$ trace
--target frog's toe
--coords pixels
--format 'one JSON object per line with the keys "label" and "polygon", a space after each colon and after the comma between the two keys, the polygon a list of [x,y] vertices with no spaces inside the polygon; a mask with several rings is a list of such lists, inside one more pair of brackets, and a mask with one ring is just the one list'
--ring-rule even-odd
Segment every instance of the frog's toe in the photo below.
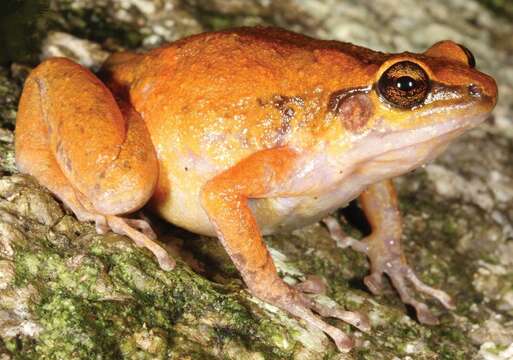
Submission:
{"label": "frog's toe", "polygon": [[110,229],[110,228],[107,223],[105,216],[101,215],[95,215],[94,218],[95,225],[96,231],[99,234],[103,234],[107,233]]}
{"label": "frog's toe", "polygon": [[150,225],[147,220],[139,219],[124,219],[128,225],[132,226],[140,231],[146,236],[152,240],[156,240],[157,236]]}
{"label": "frog's toe", "polygon": [[341,248],[345,248],[349,247],[356,251],[366,254],[368,253],[368,243],[364,240],[358,240],[350,236],[346,235],[339,222],[334,216],[331,215],[324,218],[322,222],[327,228],[329,232],[330,236],[335,242],[337,246]]}
{"label": "frog's toe", "polygon": [[[124,219],[120,217],[109,215],[105,217],[108,225],[112,231],[118,234],[127,236],[135,242],[137,246],[146,248],[154,254],[161,268],[166,271],[172,270],[176,265],[175,261],[167,251],[156,242],[142,232],[135,229],[130,223],[134,219]],[[153,230],[151,233],[154,235]]]}
{"label": "frog's toe", "polygon": [[438,289],[433,288],[423,283],[415,274],[411,267],[400,261],[387,261],[383,269],[376,270],[369,276],[375,278],[380,277],[384,274],[388,275],[394,287],[397,291],[402,301],[406,304],[413,306],[416,312],[419,322],[429,325],[434,325],[438,324],[438,319],[429,309],[425,304],[419,301],[412,295],[412,291],[408,286],[407,282],[410,282],[416,290],[432,297],[438,300],[448,309],[454,309],[454,302],[448,294]]}
{"label": "frog's toe", "polygon": [[365,315],[357,312],[353,312],[344,310],[337,305],[333,305],[325,304],[319,302],[314,299],[310,299],[310,303],[309,305],[311,309],[323,317],[331,317],[339,319],[355,327],[364,332],[369,332],[371,328],[369,318]]}
{"label": "frog's toe", "polygon": [[294,286],[297,290],[303,293],[320,294],[325,294],[327,286],[323,278],[319,276],[313,275],[308,275],[305,280],[299,283]]}

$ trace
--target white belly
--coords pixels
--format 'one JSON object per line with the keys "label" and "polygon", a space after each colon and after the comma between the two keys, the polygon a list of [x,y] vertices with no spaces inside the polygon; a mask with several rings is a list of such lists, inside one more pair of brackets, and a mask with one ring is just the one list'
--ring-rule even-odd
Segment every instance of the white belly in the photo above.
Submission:
{"label": "white belly", "polygon": [[356,182],[350,181],[339,187],[317,196],[283,197],[279,198],[259,199],[250,200],[250,206],[252,209],[263,235],[269,235],[275,233],[290,231],[317,222],[337,209],[345,206],[359,195],[365,188]]}

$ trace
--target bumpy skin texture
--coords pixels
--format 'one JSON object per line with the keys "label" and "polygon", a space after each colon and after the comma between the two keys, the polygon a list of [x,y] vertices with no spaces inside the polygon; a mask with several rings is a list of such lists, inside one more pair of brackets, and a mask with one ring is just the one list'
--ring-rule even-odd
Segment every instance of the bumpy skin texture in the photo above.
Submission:
{"label": "bumpy skin texture", "polygon": [[[370,327],[364,316],[320,305],[302,293],[313,284],[291,288],[280,279],[261,235],[296,228],[320,220],[358,195],[374,232],[361,242],[346,238],[333,218],[324,220],[335,240],[369,255],[373,271],[364,281],[374,293],[379,291],[383,274],[388,274],[403,301],[415,307],[420,321],[430,324],[437,322],[425,304],[415,299],[405,283],[409,282],[418,290],[438,299],[445,307],[453,307],[449,295],[422,284],[407,264],[400,245],[401,223],[396,197],[390,179],[425,163],[442,151],[453,138],[484,120],[495,104],[497,92],[494,80],[474,69],[468,50],[450,41],[439,42],[422,54],[384,54],[336,41],[320,41],[276,28],[244,28],[196,35],[141,55],[122,53],[111,56],[100,73],[104,84],[88,70],[65,59],[49,59],[30,74],[21,99],[16,132],[16,158],[19,169],[33,175],[67,204],[82,220],[96,220],[99,230],[112,229],[151,249],[163,268],[173,268],[174,262],[155,241],[146,223],[120,217],[148,204],[170,222],[198,233],[218,236],[253,294],[315,325],[331,336],[341,351],[351,349],[352,339],[314,314],[339,318],[365,331]],[[397,87],[399,78],[407,88],[410,81],[419,92],[405,92]]]}

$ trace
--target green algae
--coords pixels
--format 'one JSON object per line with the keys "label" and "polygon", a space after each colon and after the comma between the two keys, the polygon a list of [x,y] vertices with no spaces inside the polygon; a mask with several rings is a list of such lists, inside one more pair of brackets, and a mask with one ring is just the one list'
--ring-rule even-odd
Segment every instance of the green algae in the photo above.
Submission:
{"label": "green algae", "polygon": [[[205,348],[212,343],[213,348],[234,342],[242,346],[241,351],[270,354],[282,357],[291,351],[283,351],[275,346],[283,330],[280,325],[258,319],[248,310],[252,307],[239,292],[224,294],[216,291],[216,285],[196,274],[181,262],[173,272],[162,272],[150,255],[134,247],[125,238],[112,234],[105,236],[95,235],[91,226],[83,226],[81,232],[68,242],[55,242],[64,234],[55,232],[49,237],[35,237],[32,241],[13,244],[16,249],[14,260],[16,266],[14,287],[32,287],[37,290],[38,298],[31,306],[41,328],[37,342],[10,342],[11,350],[43,359],[74,358],[115,358],[119,356],[157,358],[167,358],[168,354],[180,347],[186,354],[188,347]],[[59,220],[51,227],[63,229],[64,225]],[[70,224],[70,216],[62,216],[62,221]],[[202,357],[209,351],[195,351]]]}

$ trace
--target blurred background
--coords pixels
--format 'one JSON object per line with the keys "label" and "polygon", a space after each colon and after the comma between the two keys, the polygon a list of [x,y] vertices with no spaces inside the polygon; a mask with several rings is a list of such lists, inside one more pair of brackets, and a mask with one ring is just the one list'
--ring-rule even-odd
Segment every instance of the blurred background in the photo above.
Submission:
{"label": "blurred background", "polygon": [[[18,99],[26,76],[41,60],[53,56],[66,56],[96,71],[111,52],[125,50],[143,51],[192,34],[238,26],[275,25],[319,38],[345,41],[386,52],[420,52],[441,39],[452,39],[473,51],[479,69],[494,76],[499,86],[499,103],[490,120],[454,144],[435,163],[397,180],[405,222],[406,254],[423,279],[454,294],[459,305],[454,314],[444,314],[441,327],[422,327],[410,319],[393,291],[380,299],[369,295],[360,280],[368,271],[365,258],[329,243],[325,230],[316,225],[286,238],[268,238],[283,275],[293,277],[303,273],[318,273],[334,284],[330,296],[341,304],[371,313],[374,327],[372,334],[357,334],[360,346],[350,355],[337,354],[331,343],[315,332],[307,331],[282,315],[265,312],[244,294],[240,279],[221,249],[210,239],[197,238],[189,244],[174,234],[174,239],[201,264],[194,268],[201,276],[187,274],[186,286],[179,286],[185,273],[175,272],[169,279],[146,269],[137,280],[121,272],[113,274],[100,266],[67,268],[65,264],[52,270],[56,275],[34,272],[18,255],[0,259],[0,358],[67,358],[208,359],[212,358],[257,359],[461,359],[513,360],[513,1],[506,0],[167,0],[0,0],[0,198],[0,237],[19,239],[2,224],[13,224],[2,209],[8,209],[26,224],[15,229],[30,241],[19,246],[27,258],[35,254],[64,259],[77,251],[60,244],[39,243],[49,235],[30,236],[30,206],[23,205],[24,192],[37,199],[43,193],[33,185],[19,190],[13,154],[13,137]],[[108,308],[96,302],[108,291],[92,287],[86,291],[68,279],[92,276],[92,269],[101,275],[106,287],[125,294],[110,297],[123,304],[123,310]],[[75,224],[73,229],[61,232],[70,239],[94,232],[94,228]],[[213,287],[200,281],[205,276],[217,283]],[[173,318],[173,323],[166,323],[165,317]]]}

